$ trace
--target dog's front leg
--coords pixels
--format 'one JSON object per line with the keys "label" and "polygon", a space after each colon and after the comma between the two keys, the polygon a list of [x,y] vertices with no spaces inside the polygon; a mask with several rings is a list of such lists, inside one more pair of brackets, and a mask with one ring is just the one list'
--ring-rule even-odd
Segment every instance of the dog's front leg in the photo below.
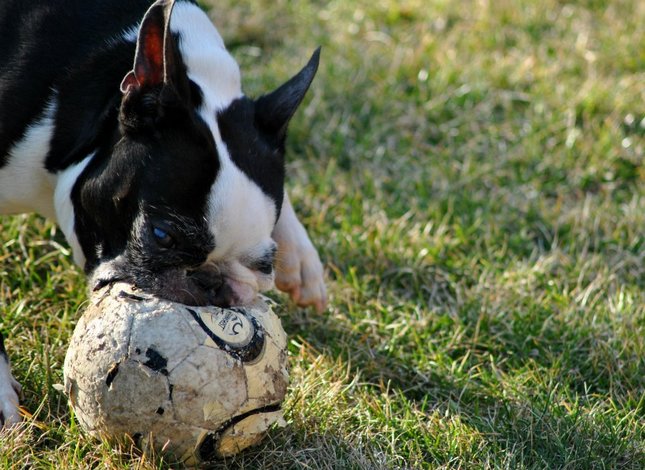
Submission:
{"label": "dog's front leg", "polygon": [[326,308],[327,296],[323,273],[323,266],[316,250],[295,213],[287,195],[285,194],[280,216],[273,231],[272,236],[278,245],[275,282],[278,289],[290,294],[291,298],[300,306],[314,306],[320,313]]}
{"label": "dog's front leg", "polygon": [[18,408],[19,404],[19,395],[21,388],[17,381],[12,377],[10,366],[9,359],[4,346],[4,342],[2,334],[0,332],[0,428],[18,423],[20,421],[20,417]]}

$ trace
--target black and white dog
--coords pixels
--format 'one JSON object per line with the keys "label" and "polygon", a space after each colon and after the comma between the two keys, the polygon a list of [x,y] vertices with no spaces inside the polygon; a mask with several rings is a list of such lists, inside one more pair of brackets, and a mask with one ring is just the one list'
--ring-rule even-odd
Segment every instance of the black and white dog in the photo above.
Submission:
{"label": "black and white dog", "polygon": [[[285,130],[312,81],[318,67],[318,50],[300,72],[276,90],[253,101],[242,94],[239,69],[207,15],[193,1],[150,0],[3,0],[0,4],[0,214],[36,211],[57,221],[72,248],[75,261],[87,271],[91,290],[121,279],[151,293],[188,304],[243,305],[275,284],[301,305],[314,305],[321,311],[327,302],[322,267],[317,253],[283,192]],[[18,422],[18,383],[13,379],[0,335],[0,426]]]}

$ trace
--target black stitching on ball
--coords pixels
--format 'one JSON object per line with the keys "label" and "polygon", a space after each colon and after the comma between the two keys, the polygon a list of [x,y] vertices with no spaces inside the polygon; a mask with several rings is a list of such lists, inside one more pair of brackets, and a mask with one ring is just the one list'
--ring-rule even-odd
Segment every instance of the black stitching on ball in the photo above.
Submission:
{"label": "black stitching on ball", "polygon": [[281,410],[281,404],[273,404],[251,410],[242,414],[235,416],[223,424],[217,432],[207,434],[198,446],[198,452],[200,457],[203,462],[213,461],[220,457],[216,450],[218,442],[222,434],[229,428],[240,422],[251,415],[275,412]]}

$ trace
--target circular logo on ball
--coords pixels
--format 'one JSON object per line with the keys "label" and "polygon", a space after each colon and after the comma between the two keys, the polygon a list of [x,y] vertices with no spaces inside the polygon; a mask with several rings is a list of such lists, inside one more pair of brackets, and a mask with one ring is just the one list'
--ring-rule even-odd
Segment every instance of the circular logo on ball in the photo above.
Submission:
{"label": "circular logo on ball", "polygon": [[253,361],[260,355],[264,344],[264,334],[254,318],[243,309],[236,308],[224,309],[214,307],[210,309],[200,309],[199,312],[191,309],[186,309],[209,337],[205,344],[223,349],[233,356],[245,362]]}
{"label": "circular logo on ball", "polygon": [[200,317],[204,324],[210,331],[229,344],[238,347],[246,346],[254,336],[255,330],[254,326],[248,318],[240,312],[233,310],[216,309],[218,310],[200,312]]}

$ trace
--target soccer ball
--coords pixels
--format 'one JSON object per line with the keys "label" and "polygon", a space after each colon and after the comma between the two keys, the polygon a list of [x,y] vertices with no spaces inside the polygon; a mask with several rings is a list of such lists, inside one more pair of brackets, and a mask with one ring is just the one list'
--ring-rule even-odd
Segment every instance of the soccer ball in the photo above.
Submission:
{"label": "soccer ball", "polygon": [[273,423],[284,425],[281,407],[288,386],[286,336],[278,318],[263,300],[248,308],[191,307],[150,296],[122,283],[117,283],[95,293],[74,332],[64,363],[64,386],[78,421],[89,433],[113,440],[121,440],[128,436],[141,448],[168,451],[185,464],[192,465],[234,454],[260,441]]}

